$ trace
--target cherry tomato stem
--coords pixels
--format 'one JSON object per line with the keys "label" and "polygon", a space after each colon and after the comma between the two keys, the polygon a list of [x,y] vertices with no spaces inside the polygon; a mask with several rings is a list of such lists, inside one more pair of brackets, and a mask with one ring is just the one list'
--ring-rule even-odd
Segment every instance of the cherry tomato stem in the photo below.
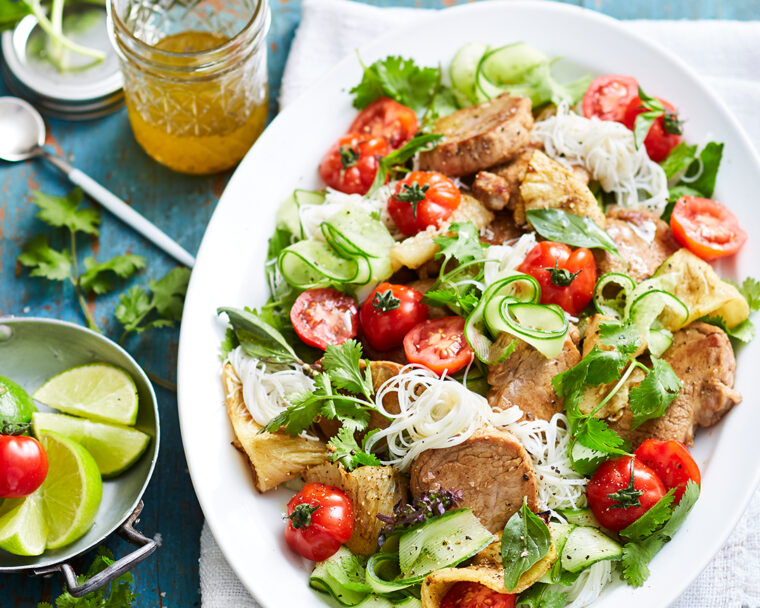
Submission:
{"label": "cherry tomato stem", "polygon": [[385,282],[377,286],[370,294],[361,306],[359,314],[360,324],[364,335],[371,347],[379,351],[385,351],[401,346],[405,335],[415,326],[426,319],[428,315],[428,307],[423,302],[423,294],[409,287]]}

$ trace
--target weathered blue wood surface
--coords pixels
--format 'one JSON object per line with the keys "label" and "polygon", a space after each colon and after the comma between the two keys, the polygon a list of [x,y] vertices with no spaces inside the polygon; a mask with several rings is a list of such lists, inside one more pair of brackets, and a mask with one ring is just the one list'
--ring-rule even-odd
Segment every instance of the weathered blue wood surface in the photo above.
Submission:
{"label": "weathered blue wood surface", "polygon": [[[196,252],[205,227],[230,174],[197,179],[173,173],[151,161],[133,140],[124,110],[108,117],[79,124],[56,120],[49,121],[50,143],[77,166],[113,190],[174,237],[189,251]],[[188,475],[178,427],[175,394],[158,387],[163,433],[161,454],[156,473],[146,495],[141,527],[147,534],[162,533],[163,545],[159,552],[135,570],[140,594],[138,608],[187,608],[200,605],[198,573],[199,536],[202,518]],[[65,193],[67,187],[52,170],[40,165],[0,165],[0,314],[38,315],[82,322],[70,287],[32,279],[15,262],[24,241],[45,228],[34,217],[35,208],[30,202],[30,188],[52,193]],[[760,19],[760,0],[602,0],[577,0],[570,2],[624,19]],[[100,239],[91,243],[98,260],[129,251],[146,256],[150,260],[146,271],[131,283],[142,284],[167,272],[174,264],[163,254],[106,214],[103,218]],[[279,83],[292,36],[300,17],[300,0],[271,0],[273,14],[269,65],[273,112]],[[146,369],[164,378],[175,378],[178,331],[164,329],[128,341],[127,347]],[[21,576],[0,576],[0,607],[33,608],[39,600],[50,600],[61,590],[58,581],[31,579]],[[118,329],[112,317],[118,295],[99,297],[94,315],[112,337],[116,337]],[[412,5],[431,8],[457,4],[457,0],[371,0],[375,5]],[[118,556],[128,551],[128,544],[115,539],[107,543]],[[8,94],[0,82],[0,95]]]}

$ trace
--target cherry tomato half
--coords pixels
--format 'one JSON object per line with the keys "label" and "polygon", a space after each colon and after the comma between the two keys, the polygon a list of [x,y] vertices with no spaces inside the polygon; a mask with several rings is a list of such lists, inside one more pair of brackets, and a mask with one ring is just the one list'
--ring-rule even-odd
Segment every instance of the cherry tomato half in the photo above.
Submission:
{"label": "cherry tomato half", "polygon": [[338,488],[318,483],[309,483],[287,503],[285,539],[289,547],[304,558],[315,561],[323,561],[337,552],[341,545],[349,540],[353,532],[354,523],[352,502],[346,494]]}
{"label": "cherry tomato half", "polygon": [[[681,139],[680,134],[675,132],[669,132],[665,125],[664,118],[661,116],[654,121],[644,141],[644,145],[651,160],[660,163],[669,155],[670,151],[680,143]],[[629,103],[622,121],[629,129],[634,130],[636,116],[646,111],[642,106],[641,98],[637,95]],[[659,99],[672,118],[671,124],[677,125],[678,118],[675,107],[665,100]]]}
{"label": "cherry tomato half", "polygon": [[474,353],[465,338],[464,333],[465,320],[461,317],[455,316],[449,316],[424,321],[416,326],[404,336],[403,344],[406,357],[409,362],[423,365],[440,376],[445,372],[450,375],[462,369],[472,361]]}
{"label": "cherry tomato half", "polygon": [[636,458],[645,464],[656,473],[667,489],[676,488],[674,495],[677,504],[683,495],[688,481],[693,480],[696,484],[701,484],[701,474],[698,466],[683,443],[675,440],[663,441],[655,439],[648,439],[641,444],[635,453]]}
{"label": "cherry tomato half", "polygon": [[597,77],[590,84],[583,98],[582,105],[583,115],[587,118],[597,117],[602,120],[619,122],[623,120],[630,102],[638,93],[638,83],[636,79],[630,76],[615,74],[610,74]]}
{"label": "cherry tomato half", "polygon": [[419,125],[417,115],[412,109],[386,97],[375,100],[360,112],[349,128],[349,132],[372,137],[384,137],[392,150],[399,149],[414,137]]}
{"label": "cherry tomato half", "polygon": [[365,194],[370,188],[375,178],[379,165],[379,158],[387,155],[390,151],[386,140],[382,137],[374,137],[353,133],[341,137],[330,149],[322,161],[319,168],[320,177],[329,187],[342,192],[352,194]]}
{"label": "cherry tomato half", "polygon": [[428,313],[428,307],[422,302],[423,294],[407,286],[392,284],[386,282],[377,286],[361,306],[359,314],[360,324],[364,335],[372,348],[381,351],[386,351],[401,345],[405,336],[414,326],[427,319]]}
{"label": "cherry tomato half", "polygon": [[747,239],[747,233],[740,227],[738,219],[723,205],[714,200],[690,196],[685,196],[678,199],[672,211],[670,226],[677,241],[699,257],[708,261],[734,254],[742,247]]}
{"label": "cherry tomato half", "polygon": [[592,252],[584,247],[574,251],[567,245],[550,241],[544,241],[535,245],[518,268],[519,271],[530,275],[537,279],[541,287],[541,304],[556,304],[575,317],[580,314],[592,298],[597,276],[596,265]]}
{"label": "cherry tomato half", "polygon": [[653,470],[637,459],[629,456],[625,456],[608,460],[601,464],[590,480],[586,488],[588,503],[597,521],[608,530],[619,531],[631,524],[645,513],[665,495],[666,491],[663,483]]}
{"label": "cherry tomato half", "polygon": [[26,436],[0,435],[0,498],[20,498],[31,494],[41,486],[47,476],[48,468],[48,459],[43,447],[36,439]]}
{"label": "cherry tomato half", "polygon": [[325,350],[328,344],[339,345],[348,339],[356,337],[358,330],[358,311],[356,302],[350,295],[344,294],[330,288],[316,288],[305,291],[298,296],[291,309],[290,318],[296,332],[304,343]]}
{"label": "cherry tomato half", "polygon": [[440,604],[440,608],[514,608],[516,600],[516,595],[507,593],[501,593],[493,590],[479,583],[473,582],[458,582],[451,587],[443,598]]}
{"label": "cherry tomato half", "polygon": [[408,236],[414,235],[430,226],[440,226],[458,207],[461,201],[461,193],[452,180],[443,174],[436,172],[413,171],[397,184],[394,192],[388,200],[388,212],[401,232]]}

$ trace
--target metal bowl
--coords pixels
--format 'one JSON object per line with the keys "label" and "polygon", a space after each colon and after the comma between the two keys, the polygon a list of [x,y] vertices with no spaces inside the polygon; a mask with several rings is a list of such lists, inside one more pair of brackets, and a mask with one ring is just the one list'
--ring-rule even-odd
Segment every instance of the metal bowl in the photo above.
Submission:
{"label": "metal bowl", "polygon": [[[0,317],[0,374],[14,380],[31,393],[52,376],[71,367],[94,362],[104,362],[119,366],[131,375],[137,386],[139,398],[139,412],[135,427],[151,436],[152,440],[144,455],[126,472],[115,478],[103,480],[103,497],[93,526],[85,535],[72,544],[57,550],[48,550],[36,557],[16,556],[0,550],[0,572],[24,572],[34,575],[47,575],[58,572],[63,574],[72,596],[81,596],[106,584],[152,554],[158,546],[156,541],[145,537],[134,529],[133,525],[142,507],[141,499],[152,476],[159,450],[159,416],[156,397],[152,386],[144,372],[130,355],[121,347],[98,333],[74,324],[53,319]],[[96,546],[115,531],[139,548],[82,585],[77,585],[76,575],[68,561]],[[50,409],[37,403],[40,411]]]}

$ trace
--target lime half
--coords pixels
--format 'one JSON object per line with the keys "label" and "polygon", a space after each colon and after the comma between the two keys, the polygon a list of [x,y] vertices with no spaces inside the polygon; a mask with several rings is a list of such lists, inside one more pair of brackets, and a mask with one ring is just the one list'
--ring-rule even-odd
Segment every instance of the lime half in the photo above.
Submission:
{"label": "lime half", "polygon": [[86,449],[77,443],[59,434],[48,431],[41,431],[37,437],[47,452],[49,467],[48,475],[40,489],[48,527],[47,548],[54,549],[70,544],[85,534],[93,524],[102,496],[102,481],[96,462]]}
{"label": "lime half", "polygon": [[47,381],[33,393],[33,398],[52,408],[71,414],[102,421],[130,425],[136,422],[138,410],[138,398],[136,385],[130,375],[118,367],[103,363],[95,363],[72,368],[60,373]]}
{"label": "lime half", "polygon": [[25,556],[34,556],[42,554],[45,550],[48,533],[48,528],[43,505],[41,490],[39,489],[27,497],[14,499],[6,499],[0,508],[0,548],[13,554]]}
{"label": "lime half", "polygon": [[37,410],[30,396],[20,385],[6,377],[0,375],[0,426],[7,424],[23,424],[31,421],[32,413]]}
{"label": "lime half", "polygon": [[37,437],[44,431],[53,431],[79,443],[93,456],[103,476],[114,476],[126,470],[136,462],[145,451],[150,441],[150,436],[143,432],[133,428],[91,421],[62,414],[38,412],[33,415],[33,431]]}

